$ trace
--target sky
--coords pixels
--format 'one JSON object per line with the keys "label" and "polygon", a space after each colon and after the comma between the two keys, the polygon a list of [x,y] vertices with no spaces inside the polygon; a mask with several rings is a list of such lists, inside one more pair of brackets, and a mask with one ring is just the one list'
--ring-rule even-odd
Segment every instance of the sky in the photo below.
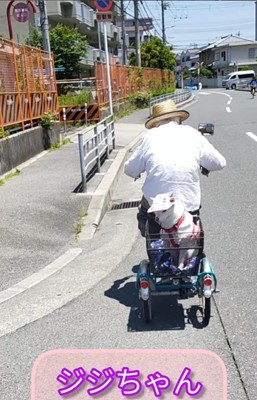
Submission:
{"label": "sky", "polygon": [[[165,12],[166,41],[173,46],[173,51],[178,53],[189,48],[202,46],[213,42],[222,36],[231,35],[239,35],[243,38],[255,40],[255,3],[253,0],[235,1],[230,0],[226,1],[219,0],[215,1],[207,0],[198,1],[194,0],[188,1],[184,0],[174,1],[164,1],[167,5]],[[139,5],[140,17],[152,17],[155,28],[155,34],[162,38],[161,0],[143,0]],[[133,1],[125,1],[126,10],[131,16],[127,15],[127,18],[131,18],[134,14]]]}

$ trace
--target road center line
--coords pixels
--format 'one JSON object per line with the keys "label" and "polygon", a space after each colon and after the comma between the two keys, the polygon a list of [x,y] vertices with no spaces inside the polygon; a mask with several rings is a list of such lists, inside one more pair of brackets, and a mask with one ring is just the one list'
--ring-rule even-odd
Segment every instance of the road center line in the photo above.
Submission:
{"label": "road center line", "polygon": [[257,142],[257,137],[254,133],[250,132],[246,132],[246,136],[247,135],[251,138]]}
{"label": "road center line", "polygon": [[230,107],[226,107],[226,111],[230,113],[231,111]]}

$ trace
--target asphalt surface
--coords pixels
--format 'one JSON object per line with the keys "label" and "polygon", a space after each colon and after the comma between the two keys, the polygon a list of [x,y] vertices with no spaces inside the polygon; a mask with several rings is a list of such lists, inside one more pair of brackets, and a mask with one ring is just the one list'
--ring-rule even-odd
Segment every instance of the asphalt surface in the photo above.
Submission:
{"label": "asphalt surface", "polygon": [[115,123],[116,135],[116,149],[110,155],[110,159],[103,164],[100,174],[96,174],[88,184],[87,195],[81,195],[75,192],[81,182],[80,163],[79,158],[78,139],[76,134],[70,137],[71,143],[65,145],[57,150],[43,153],[29,162],[27,168],[22,168],[20,175],[14,177],[0,188],[0,229],[1,233],[0,248],[0,261],[2,278],[0,282],[0,290],[7,289],[40,270],[67,252],[72,247],[77,247],[77,233],[82,217],[86,215],[93,193],[97,188],[120,150],[126,147],[131,141],[136,139],[144,129],[143,122],[148,115],[148,110],[141,110]]}
{"label": "asphalt surface", "polygon": [[[256,99],[251,99],[250,93],[218,90],[203,90],[192,104],[184,107],[192,114],[188,123],[196,127],[199,122],[213,122],[215,126],[215,135],[209,139],[227,159],[227,168],[202,179],[202,218],[206,234],[205,248],[218,276],[218,286],[221,292],[215,296],[212,308],[212,317],[208,327],[203,328],[196,317],[197,298],[179,302],[169,298],[155,298],[153,304],[154,319],[150,325],[144,325],[135,286],[135,266],[145,255],[144,240],[138,235],[136,221],[136,209],[108,211],[92,241],[80,243],[83,252],[71,263],[62,270],[33,288],[0,306],[0,313],[6,333],[0,338],[1,378],[1,392],[4,399],[28,399],[30,391],[30,374],[33,363],[42,352],[57,348],[137,348],[204,349],[213,351],[221,357],[225,364],[228,376],[228,400],[255,400],[257,387],[254,367],[257,362],[257,341],[255,331],[257,323],[256,310],[256,232],[255,228],[257,221],[256,206],[257,194],[256,181],[257,175],[256,162],[257,142],[245,132],[257,135],[256,120]],[[112,196],[113,202],[139,200],[142,180],[135,182],[122,175]],[[7,322],[2,319],[3,314],[9,317]],[[13,385],[13,376],[17,376],[17,383]]]}

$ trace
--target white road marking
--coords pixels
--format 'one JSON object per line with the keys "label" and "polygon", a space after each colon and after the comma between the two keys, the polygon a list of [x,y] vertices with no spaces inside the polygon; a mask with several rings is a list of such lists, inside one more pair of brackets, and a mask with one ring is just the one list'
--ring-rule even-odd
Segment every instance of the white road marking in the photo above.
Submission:
{"label": "white road marking", "polygon": [[[226,93],[220,92],[216,91],[218,92],[206,93],[202,92],[202,94],[220,94],[225,96],[229,98],[228,103],[227,101],[227,105],[230,105],[232,101],[233,98],[231,97],[232,96]],[[226,111],[230,113],[231,111],[232,110],[228,107],[226,107]],[[201,92],[198,92],[198,94],[201,94]]]}
{"label": "white road marking", "polygon": [[246,136],[247,135],[251,138],[257,142],[257,137],[254,133],[250,132],[246,132]]}
{"label": "white road marking", "polygon": [[69,250],[53,262],[37,272],[33,274],[27,278],[13,286],[5,290],[0,292],[0,304],[20,294],[26,290],[31,288],[63,268],[65,266],[75,259],[82,252],[82,248],[74,248]]}

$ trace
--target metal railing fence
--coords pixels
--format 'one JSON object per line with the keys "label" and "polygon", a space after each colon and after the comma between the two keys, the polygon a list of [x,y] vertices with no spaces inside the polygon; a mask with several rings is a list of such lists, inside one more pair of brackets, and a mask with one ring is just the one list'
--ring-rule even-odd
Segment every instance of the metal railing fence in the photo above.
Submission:
{"label": "metal railing fence", "polygon": [[56,114],[58,111],[58,106],[56,82],[54,68],[54,63],[53,54],[45,52],[39,49],[10,41],[1,37],[0,40],[0,128],[3,130],[11,126],[19,124],[23,130],[27,127],[32,127],[34,122],[40,119],[45,112],[50,112]]}
{"label": "metal railing fence", "polygon": [[110,153],[115,147],[115,138],[114,115],[112,114],[102,120],[91,128],[86,127],[78,133],[78,139],[80,159],[80,163],[82,183],[82,192],[86,192],[87,188],[87,183],[88,177],[91,171],[95,168],[97,172],[100,172],[101,164],[101,160],[104,158],[108,159]]}
{"label": "metal railing fence", "polygon": [[[118,65],[111,61],[110,69],[112,92],[112,98],[114,102],[126,99],[133,95],[139,91],[147,91],[162,88],[165,84],[165,87],[174,87],[174,73],[171,71],[145,67],[141,68],[137,67]],[[108,103],[108,90],[106,70],[106,64],[101,62],[96,62],[95,65],[96,89],[97,101],[101,107],[102,106]]]}
{"label": "metal railing fence", "polygon": [[157,103],[158,103],[171,99],[177,104],[184,101],[188,99],[192,96],[192,91],[189,89],[178,89],[173,93],[165,94],[163,95],[151,98],[149,102],[149,115],[153,114],[152,113],[152,106]]}

